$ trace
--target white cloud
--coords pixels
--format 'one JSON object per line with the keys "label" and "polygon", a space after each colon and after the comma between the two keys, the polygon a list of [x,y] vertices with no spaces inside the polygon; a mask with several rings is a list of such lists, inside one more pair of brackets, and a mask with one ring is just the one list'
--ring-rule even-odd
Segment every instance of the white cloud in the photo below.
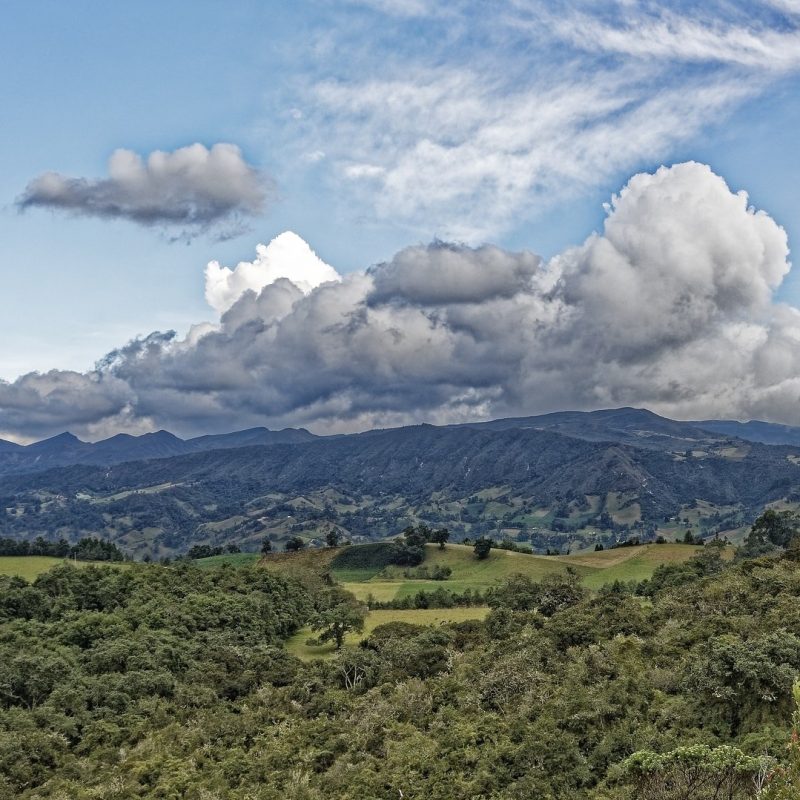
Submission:
{"label": "white cloud", "polygon": [[281,278],[287,278],[306,294],[324,282],[341,280],[339,274],[315,254],[304,240],[292,232],[287,231],[274,238],[268,245],[258,244],[256,248],[256,258],[252,261],[239,262],[233,270],[220,265],[218,261],[209,261],[205,273],[205,297],[210,306],[220,313],[226,311],[247,291],[259,292],[263,288]]}
{"label": "white cloud", "polygon": [[264,288],[241,292],[214,329],[202,328],[183,340],[158,332],[110,353],[93,373],[32,374],[0,386],[0,427],[20,437],[53,433],[68,427],[85,434],[124,422],[129,428],[143,421],[184,434],[266,425],[306,425],[325,432],[422,421],[443,422],[575,408],[641,405],[677,418],[758,417],[800,425],[800,310],[775,303],[773,293],[789,270],[786,233],[766,214],[749,207],[746,193],[733,191],[705,165],[689,163],[634,176],[609,205],[604,230],[543,265],[533,253],[438,243],[406,248],[385,264],[301,291],[287,276],[253,279]]}
{"label": "white cloud", "polygon": [[171,152],[155,151],[144,160],[134,151],[117,149],[109,158],[107,179],[71,178],[51,171],[33,179],[17,202],[19,208],[43,207],[84,216],[127,219],[142,225],[160,227],[178,232],[182,238],[213,229],[221,238],[239,231],[245,218],[260,214],[264,209],[270,183],[255,168],[246,163],[239,148],[233,144],[219,143],[208,149],[201,144],[194,144]]}
{"label": "white cloud", "polygon": [[644,92],[639,77],[622,70],[602,71],[593,77],[545,74],[537,85],[506,92],[491,79],[470,70],[421,72],[404,81],[372,81],[364,85],[326,84],[317,87],[318,105],[337,115],[341,141],[328,143],[331,151],[338,145],[343,175],[368,194],[376,190],[375,207],[382,218],[401,220],[449,239],[471,242],[484,241],[522,214],[528,216],[610,177],[626,165],[666,151],[678,141],[700,130],[712,115],[720,116],[757,88],[744,80],[706,79],[696,85],[649,95]]}
{"label": "white cloud", "polygon": [[663,10],[656,18],[640,14],[628,14],[624,25],[613,26],[586,14],[576,14],[552,20],[552,28],[560,37],[585,50],[593,52],[603,50],[647,60],[671,60],[701,62],[721,62],[740,66],[781,72],[796,69],[800,64],[800,31],[771,29],[757,23],[747,26],[722,22],[716,24],[684,17]]}
{"label": "white cloud", "polygon": [[435,14],[442,13],[442,4],[433,0],[349,0],[353,4],[371,8],[387,15],[401,17],[425,17]]}
{"label": "white cloud", "polygon": [[[397,38],[378,28],[372,38],[362,32],[375,22],[358,17],[363,40],[356,47],[350,25],[329,32],[330,39],[349,52],[358,69],[343,69],[336,77],[312,82],[300,96],[305,124],[291,128],[301,153],[325,148],[325,170],[346,196],[355,216],[403,227],[424,239],[434,236],[474,243],[487,241],[588,190],[603,186],[643,163],[663,163],[675,149],[726,118],[734,109],[800,68],[800,30],[789,12],[796,0],[774,0],[785,13],[743,2],[662,5],[632,1],[606,4],[509,0],[488,5],[467,1],[450,4],[371,0],[365,4],[399,16]],[[415,25],[415,37],[402,36],[408,25]]]}

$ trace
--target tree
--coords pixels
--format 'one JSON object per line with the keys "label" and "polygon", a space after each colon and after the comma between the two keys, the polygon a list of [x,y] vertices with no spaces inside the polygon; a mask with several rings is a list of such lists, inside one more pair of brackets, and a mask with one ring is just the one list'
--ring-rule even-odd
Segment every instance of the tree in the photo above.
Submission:
{"label": "tree", "polygon": [[529,576],[517,573],[511,575],[501,586],[490,588],[487,593],[487,604],[493,608],[508,608],[515,611],[528,611],[535,610],[540,603],[542,592],[542,585],[532,580]]}
{"label": "tree", "polygon": [[581,586],[579,576],[570,566],[564,574],[554,574],[545,576],[540,583],[541,589],[541,594],[537,609],[540,613],[549,617],[556,613],[579,603],[586,596],[586,590]]}
{"label": "tree", "polygon": [[800,795],[800,683],[795,682],[793,686],[793,694],[795,705],[795,709],[793,717],[793,728],[788,747],[788,757],[786,763],[773,770],[768,776],[766,790],[759,796],[766,800],[792,800]]}
{"label": "tree", "polygon": [[431,541],[439,544],[440,550],[444,550],[446,544],[449,539],[449,531],[445,528],[434,530],[431,536]]}
{"label": "tree", "polygon": [[677,748],[664,754],[647,751],[634,752],[620,767],[621,777],[635,787],[636,797],[643,800],[730,800],[751,798],[754,784],[771,766],[771,758],[750,756],[737,748],[727,745],[711,748],[706,745],[692,745]]}
{"label": "tree", "polygon": [[272,543],[269,537],[264,537],[263,541],[262,539],[261,552],[263,554],[267,554],[271,552],[273,548]]}
{"label": "tree", "polygon": [[767,509],[757,518],[753,524],[740,554],[746,557],[756,557],[773,551],[776,547],[781,548],[787,547],[793,538],[799,533],[800,522],[795,514],[789,511],[777,512],[772,509]]}
{"label": "tree", "polygon": [[410,547],[401,541],[394,541],[391,546],[390,563],[400,566],[416,566],[424,561],[425,553],[424,548],[418,547]]}
{"label": "tree", "polygon": [[480,560],[486,559],[489,555],[494,543],[491,539],[485,537],[481,537],[476,540],[473,548],[475,556]]}
{"label": "tree", "polygon": [[326,598],[321,609],[316,614],[311,624],[312,630],[319,632],[314,643],[323,643],[329,641],[334,641],[337,650],[341,649],[345,635],[349,632],[362,632],[368,610],[365,605],[357,601],[350,594],[334,589]]}
{"label": "tree", "polygon": [[286,552],[296,552],[305,548],[306,544],[304,540],[298,536],[294,536],[287,540],[285,547]]}
{"label": "tree", "polygon": [[335,529],[332,529],[327,532],[326,537],[326,542],[329,547],[334,548],[338,546],[341,538],[341,534]]}
{"label": "tree", "polygon": [[423,548],[426,543],[431,540],[433,533],[427,525],[421,524],[416,527],[410,526],[403,531],[406,545],[412,548]]}

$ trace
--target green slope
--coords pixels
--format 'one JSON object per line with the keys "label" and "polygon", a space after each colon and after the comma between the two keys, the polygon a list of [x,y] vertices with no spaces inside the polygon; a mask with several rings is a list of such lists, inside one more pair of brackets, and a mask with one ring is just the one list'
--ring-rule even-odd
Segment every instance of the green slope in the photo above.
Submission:
{"label": "green slope", "polygon": [[28,581],[32,581],[41,574],[49,570],[56,565],[68,564],[80,567],[95,565],[125,566],[124,562],[103,562],[77,561],[70,559],[46,556],[0,556],[0,575],[9,575],[21,577]]}
{"label": "green slope", "polygon": [[433,545],[427,545],[425,565],[431,568],[438,565],[451,567],[452,575],[448,581],[417,580],[404,578],[402,568],[388,567],[376,575],[365,569],[362,575],[355,575],[350,570],[333,571],[334,576],[360,599],[366,599],[370,594],[377,600],[383,601],[407,596],[421,590],[431,591],[441,587],[459,593],[469,588],[484,590],[505,580],[512,574],[522,573],[537,581],[550,574],[563,573],[569,567],[575,570],[588,588],[596,588],[616,580],[642,580],[650,576],[659,564],[681,562],[696,554],[702,548],[675,544],[653,544],[565,556],[539,556],[494,549],[487,559],[480,561],[475,558],[471,547],[449,543],[444,551]]}

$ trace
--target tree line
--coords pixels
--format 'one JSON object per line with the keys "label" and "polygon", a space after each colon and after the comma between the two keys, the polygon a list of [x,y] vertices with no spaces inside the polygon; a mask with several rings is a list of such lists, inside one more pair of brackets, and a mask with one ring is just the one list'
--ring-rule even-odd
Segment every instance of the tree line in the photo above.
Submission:
{"label": "tree line", "polygon": [[15,539],[7,537],[0,537],[0,556],[46,556],[91,561],[123,561],[126,555],[112,542],[92,537],[84,537],[74,544],[63,538],[53,541],[38,537],[32,541]]}

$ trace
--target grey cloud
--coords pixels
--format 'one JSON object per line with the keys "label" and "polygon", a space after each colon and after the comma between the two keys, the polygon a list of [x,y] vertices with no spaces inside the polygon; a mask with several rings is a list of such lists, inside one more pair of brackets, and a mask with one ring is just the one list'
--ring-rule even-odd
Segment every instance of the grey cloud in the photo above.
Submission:
{"label": "grey cloud", "polygon": [[441,242],[437,242],[427,247],[419,246],[406,248],[397,254],[391,262],[377,266],[369,271],[375,284],[369,300],[376,303],[398,300],[425,306],[460,303],[482,302],[493,297],[510,297],[529,288],[534,276],[541,265],[541,259],[530,252],[510,253],[499,248],[486,245],[473,249]]}
{"label": "grey cloud", "polygon": [[98,371],[86,374],[72,371],[52,370],[46,373],[29,373],[10,383],[0,380],[0,432],[20,432],[25,436],[42,438],[64,430],[68,426],[85,432],[100,421],[120,417],[128,412],[134,397],[130,386],[112,374]]}
{"label": "grey cloud", "polygon": [[219,143],[208,149],[199,143],[170,152],[154,151],[144,161],[137,153],[122,149],[115,151],[109,159],[108,177],[100,179],[74,178],[50,171],[34,178],[16,202],[20,210],[39,207],[85,216],[114,219],[121,218],[146,226],[162,227],[186,237],[213,230],[220,239],[240,231],[246,218],[259,214],[265,209],[270,183],[258,170],[246,163],[239,148],[233,144]]}
{"label": "grey cloud", "polygon": [[[679,418],[756,416],[800,424],[800,311],[774,302],[773,293],[789,269],[786,233],[767,215],[749,208],[745,193],[734,193],[706,166],[690,163],[634,177],[609,206],[604,230],[543,265],[533,254],[435,243],[405,249],[389,262],[302,293],[285,278],[239,298],[215,326],[198,329],[182,340],[170,334],[154,334],[111,353],[89,376],[51,372],[46,387],[25,397],[34,423],[26,422],[19,393],[42,376],[25,376],[12,384],[0,384],[0,429],[23,435],[50,425],[50,433],[72,426],[77,432],[104,429],[117,419],[129,426],[147,421],[183,434],[255,426],[307,425],[320,431],[339,431],[419,421],[446,422],[572,408],[642,405]],[[50,402],[61,376],[72,391],[67,402]]]}

